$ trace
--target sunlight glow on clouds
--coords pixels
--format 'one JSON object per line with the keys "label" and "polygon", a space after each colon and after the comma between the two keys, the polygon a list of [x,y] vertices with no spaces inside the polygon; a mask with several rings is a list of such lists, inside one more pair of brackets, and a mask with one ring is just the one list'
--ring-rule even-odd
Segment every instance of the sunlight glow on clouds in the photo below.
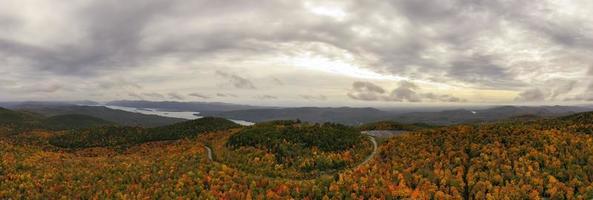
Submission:
{"label": "sunlight glow on clouds", "polygon": [[334,18],[339,21],[342,21],[347,15],[343,9],[334,5],[315,5],[315,3],[309,2],[305,2],[305,7],[310,10],[314,14],[322,16],[326,16]]}
{"label": "sunlight glow on clouds", "polygon": [[[263,0],[256,3],[247,1],[181,0],[95,0],[44,2],[29,0],[5,0],[0,8],[0,73],[0,100],[61,99],[87,99],[110,100],[126,98],[142,98],[150,100],[198,100],[257,103],[261,101],[283,103],[305,102],[315,105],[321,102],[325,105],[373,105],[377,102],[351,98],[353,84],[359,82],[370,83],[386,89],[399,89],[400,98],[425,103],[496,103],[503,104],[541,102],[551,104],[592,102],[593,83],[593,19],[593,2],[585,0],[508,1],[504,0],[470,1],[461,0],[431,1],[422,0],[366,1],[340,0],[296,1]],[[383,94],[384,105],[409,103]],[[401,87],[403,80],[408,82],[415,87]],[[49,82],[51,87],[35,89]]]}

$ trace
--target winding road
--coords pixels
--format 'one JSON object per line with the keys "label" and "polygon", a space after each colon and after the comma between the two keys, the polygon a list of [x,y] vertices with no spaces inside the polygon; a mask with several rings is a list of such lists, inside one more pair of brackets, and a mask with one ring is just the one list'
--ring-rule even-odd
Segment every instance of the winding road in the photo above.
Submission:
{"label": "winding road", "polygon": [[378,145],[374,137],[366,135],[373,144],[373,152],[368,156],[367,157],[364,161],[357,166],[358,167],[363,165],[367,163],[376,155],[378,147]]}
{"label": "winding road", "polygon": [[207,151],[207,156],[210,161],[213,161],[212,150],[210,147],[206,146],[204,146]]}
{"label": "winding road", "polygon": [[[356,168],[361,166],[367,163],[377,154],[378,144],[375,139],[374,137],[367,135],[367,136],[372,143],[373,145],[373,151],[366,159],[354,168]],[[211,148],[205,145],[204,146],[207,151],[207,156],[210,161],[213,161],[213,152]]]}

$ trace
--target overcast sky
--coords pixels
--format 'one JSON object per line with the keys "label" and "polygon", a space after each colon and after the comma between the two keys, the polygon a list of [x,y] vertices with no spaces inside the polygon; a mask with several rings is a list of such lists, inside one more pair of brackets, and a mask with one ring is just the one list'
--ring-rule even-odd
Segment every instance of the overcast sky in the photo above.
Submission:
{"label": "overcast sky", "polygon": [[403,105],[526,104],[544,104],[587,103],[593,101],[593,0],[543,0],[521,1],[497,0],[389,0],[330,1],[260,0],[255,1],[209,0],[78,0],[58,1],[36,0],[2,0],[0,8],[0,100],[92,100],[103,101],[125,99],[135,100],[214,101],[263,105]]}

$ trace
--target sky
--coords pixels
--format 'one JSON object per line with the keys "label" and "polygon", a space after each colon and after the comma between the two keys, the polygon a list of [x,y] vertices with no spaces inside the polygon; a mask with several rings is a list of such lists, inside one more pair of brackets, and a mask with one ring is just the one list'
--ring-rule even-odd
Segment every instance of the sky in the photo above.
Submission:
{"label": "sky", "polygon": [[261,105],[374,106],[501,104],[582,104],[593,103],[593,0],[543,0],[521,1],[499,0],[346,0],[326,1],[262,0],[254,1],[232,0],[80,0],[58,1],[36,0],[3,0],[0,9],[0,101],[51,100],[107,100],[198,101],[239,103]]}

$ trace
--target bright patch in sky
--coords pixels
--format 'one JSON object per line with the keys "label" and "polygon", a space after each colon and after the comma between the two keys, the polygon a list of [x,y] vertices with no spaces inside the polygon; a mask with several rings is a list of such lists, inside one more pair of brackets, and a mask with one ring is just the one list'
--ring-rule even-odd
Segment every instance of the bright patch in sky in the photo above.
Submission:
{"label": "bright patch in sky", "polygon": [[334,18],[340,21],[344,19],[347,15],[344,11],[344,10],[336,6],[324,5],[313,5],[310,3],[306,3],[305,5],[309,11],[313,13],[314,14],[322,16],[326,16]]}
{"label": "bright patch in sky", "polygon": [[320,56],[300,56],[296,57],[288,58],[288,64],[294,66],[306,69],[322,71],[337,74],[344,75],[352,77],[368,79],[387,80],[404,80],[404,78],[392,75],[381,74],[365,69],[359,67],[343,61],[339,60],[333,60]]}

